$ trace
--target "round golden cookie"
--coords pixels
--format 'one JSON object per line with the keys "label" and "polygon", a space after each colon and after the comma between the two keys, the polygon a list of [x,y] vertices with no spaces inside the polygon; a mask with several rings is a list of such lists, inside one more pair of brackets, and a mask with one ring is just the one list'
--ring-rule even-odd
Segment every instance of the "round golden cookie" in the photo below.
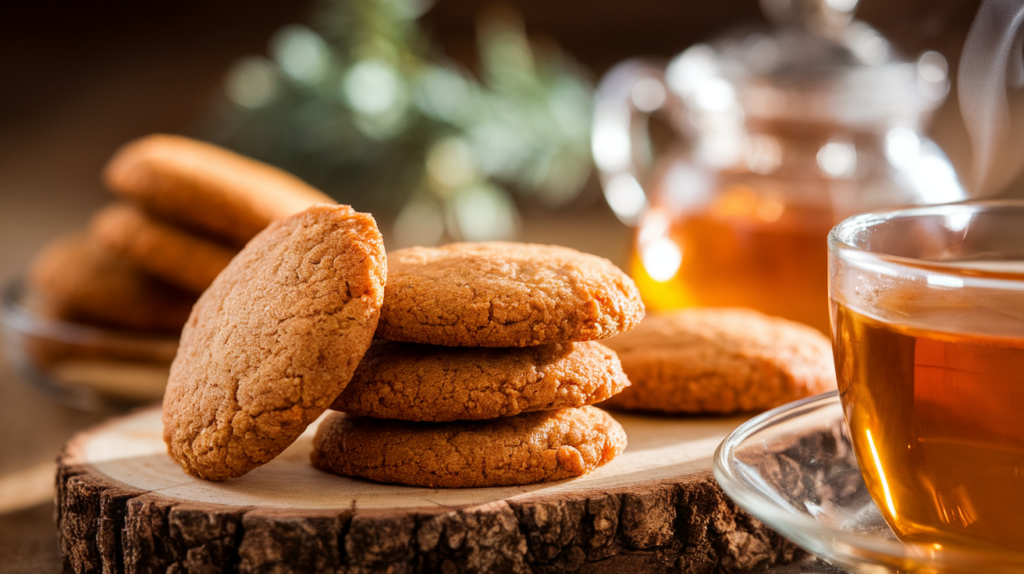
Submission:
{"label": "round golden cookie", "polygon": [[378,335],[386,339],[448,346],[521,347],[552,343],[604,339],[628,330],[638,324],[645,312],[638,291],[632,280],[606,259],[564,247],[506,242],[454,243],[436,248],[414,247],[389,253],[389,275]]}
{"label": "round golden cookie", "polygon": [[610,408],[678,413],[729,413],[767,409],[804,397],[834,389],[836,384],[830,341],[817,330],[802,324],[746,309],[716,308],[693,308],[649,316],[633,331],[606,341],[607,345],[616,351],[632,386],[604,404]]}
{"label": "round golden cookie", "polygon": [[389,419],[442,422],[460,420],[480,420],[511,416],[526,412],[583,406],[603,401],[630,385],[615,354],[598,342],[565,343],[522,348],[457,348],[395,342],[377,339],[364,357],[348,385],[332,405],[333,409],[355,415]]}
{"label": "round golden cookie", "polygon": [[214,145],[179,136],[157,134],[135,140],[121,147],[107,164],[104,174],[105,182],[111,190],[167,221],[222,238],[238,246],[243,245],[271,222],[293,214],[319,203],[334,203],[332,199],[289,173]]}
{"label": "round golden cookie", "polygon": [[180,330],[187,320],[196,296],[158,280],[94,243],[89,237],[77,234],[60,238],[50,243],[37,255],[28,272],[27,283],[50,315],[62,319],[116,328],[172,332]]}
{"label": "round golden cookie", "polygon": [[152,218],[137,208],[127,204],[115,204],[102,209],[93,217],[90,227],[90,234],[96,242],[151,274],[165,281],[197,294],[202,293],[228,264],[237,252],[214,242],[191,234]]}
{"label": "round golden cookie", "polygon": [[164,438],[171,456],[190,474],[212,481],[240,476],[277,456],[314,421],[343,389],[372,340],[383,296],[386,262],[381,236],[372,217],[345,206],[319,205],[270,225],[247,245],[199,299],[183,331],[178,352],[172,366],[163,405]]}
{"label": "round golden cookie", "polygon": [[443,423],[423,423],[385,420],[334,413],[322,421],[315,436],[311,462],[318,468],[345,476],[362,477],[373,481],[431,487],[476,487],[531,484],[580,476],[606,463],[622,452],[626,446],[626,435],[622,428],[610,415],[595,407],[585,407],[545,411],[486,421],[470,421]]}

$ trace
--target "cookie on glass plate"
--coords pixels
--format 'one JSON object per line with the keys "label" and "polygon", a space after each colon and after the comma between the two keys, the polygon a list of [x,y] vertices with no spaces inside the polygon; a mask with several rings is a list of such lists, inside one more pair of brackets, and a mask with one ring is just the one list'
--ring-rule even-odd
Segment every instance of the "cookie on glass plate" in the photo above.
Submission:
{"label": "cookie on glass plate", "polygon": [[27,284],[42,313],[56,318],[108,327],[146,331],[173,332],[180,330],[188,318],[195,296],[159,280],[140,270],[122,258],[110,252],[85,235],[75,234],[55,239],[37,255],[27,274]]}
{"label": "cookie on glass plate", "polygon": [[108,206],[95,214],[90,225],[90,234],[96,242],[147,272],[165,281],[197,294],[202,293],[229,263],[238,251],[167,224],[152,217],[134,206],[122,203]]}
{"label": "cookie on glass plate", "polygon": [[170,223],[217,237],[240,247],[273,221],[286,217],[319,203],[334,203],[332,199],[294,176],[277,168],[211,144],[179,136],[155,134],[132,141],[121,147],[108,162],[104,174],[105,183],[115,193]]}

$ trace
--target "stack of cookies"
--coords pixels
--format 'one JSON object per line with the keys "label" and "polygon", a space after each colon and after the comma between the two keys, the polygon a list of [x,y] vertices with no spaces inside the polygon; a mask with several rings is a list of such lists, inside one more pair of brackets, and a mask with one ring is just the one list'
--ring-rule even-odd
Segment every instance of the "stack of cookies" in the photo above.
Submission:
{"label": "stack of cookies", "polygon": [[399,250],[388,255],[388,277],[377,337],[349,383],[331,407],[338,411],[322,421],[314,440],[313,464],[320,469],[381,482],[436,487],[476,487],[535,483],[580,476],[611,460],[625,448],[626,436],[620,425],[604,411],[589,405],[608,399],[630,385],[614,352],[596,341],[633,328],[644,314],[634,283],[608,261],[561,247],[507,243],[479,243]]}
{"label": "stack of cookies", "polygon": [[213,481],[238,477],[276,457],[331,405],[340,410],[322,420],[314,441],[313,463],[321,469],[382,482],[429,486],[462,487],[522,484],[579,476],[610,460],[626,447],[624,430],[607,413],[588,405],[611,397],[629,384],[614,353],[594,340],[621,333],[639,323],[644,311],[634,283],[606,260],[559,247],[502,243],[452,245],[436,249],[412,248],[386,255],[373,218],[344,206],[319,205],[270,225],[247,245],[198,300],[185,327],[163,404],[164,438],[171,456],[190,474]]}
{"label": "stack of cookies", "polygon": [[195,301],[246,242],[274,220],[296,213],[314,204],[333,200],[296,178],[277,169],[208,144],[177,136],[155,135],[128,143],[115,154],[105,169],[105,184],[123,200],[96,213],[87,233],[62,238],[48,245],[34,261],[27,278],[34,305],[50,317],[111,328],[158,332],[177,332],[184,324]]}

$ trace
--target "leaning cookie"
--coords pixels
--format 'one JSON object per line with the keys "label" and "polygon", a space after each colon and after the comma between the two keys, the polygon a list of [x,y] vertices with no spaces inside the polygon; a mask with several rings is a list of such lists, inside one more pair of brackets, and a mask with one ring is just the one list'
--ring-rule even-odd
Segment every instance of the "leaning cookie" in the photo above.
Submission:
{"label": "leaning cookie", "polygon": [[271,222],[301,211],[317,203],[334,203],[329,197],[290,174],[271,166],[210,144],[179,136],[167,135],[152,135],[128,143],[116,152],[105,168],[105,183],[116,193],[138,204],[148,211],[170,222],[222,238],[238,246],[243,245]]}
{"label": "leaning cookie", "polygon": [[630,385],[615,354],[598,342],[567,343],[521,348],[457,348],[385,341],[378,338],[364,357],[349,384],[331,407],[354,415],[390,419],[439,422],[461,420],[480,420],[511,416],[526,412],[583,406],[605,400]]}
{"label": "leaning cookie", "polygon": [[237,252],[207,239],[186,232],[155,219],[133,206],[126,204],[114,204],[101,210],[94,216],[90,226],[90,234],[96,242],[142,269],[159,278],[196,294],[201,294],[228,264]]}
{"label": "leaning cookie", "polygon": [[378,335],[386,339],[449,346],[520,347],[552,343],[604,339],[631,329],[642,319],[645,310],[634,282],[608,260],[564,247],[503,242],[452,244],[436,248],[414,247],[389,253],[389,275]]}
{"label": "leaning cookie", "polygon": [[558,480],[580,476],[608,462],[625,449],[626,435],[622,428],[610,415],[594,407],[586,407],[533,413],[487,421],[440,423],[419,423],[354,417],[341,413],[334,413],[321,422],[315,437],[311,461],[318,468],[345,476],[361,477],[378,482],[452,488],[516,485]]}
{"label": "leaning cookie", "polygon": [[386,260],[381,236],[372,217],[345,206],[319,205],[271,225],[248,244],[200,298],[182,334],[178,353],[173,363],[163,406],[164,438],[171,456],[190,474],[210,480],[221,480],[242,475],[277,456],[317,418],[343,389],[370,343],[378,320],[386,271]]}
{"label": "leaning cookie", "polygon": [[107,327],[150,331],[177,332],[187,321],[195,296],[163,282],[143,272],[128,262],[98,245],[87,236],[77,234],[60,238],[47,245],[35,259],[27,274],[27,285],[40,308],[44,309],[46,316]]}
{"label": "leaning cookie", "polygon": [[694,308],[669,313],[648,316],[635,330],[604,342],[616,352],[633,385],[604,404],[610,408],[678,413],[730,413],[768,409],[804,397],[834,389],[836,384],[830,341],[818,331],[805,325],[746,309],[710,308]]}

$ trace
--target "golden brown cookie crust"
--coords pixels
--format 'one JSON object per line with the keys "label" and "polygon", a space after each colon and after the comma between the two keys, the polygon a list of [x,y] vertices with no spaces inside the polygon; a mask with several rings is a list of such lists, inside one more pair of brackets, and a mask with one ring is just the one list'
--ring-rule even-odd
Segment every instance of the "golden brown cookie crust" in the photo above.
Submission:
{"label": "golden brown cookie crust", "polygon": [[106,166],[104,176],[106,184],[116,193],[140,205],[148,211],[170,222],[220,237],[238,246],[243,245],[271,222],[299,212],[317,203],[334,203],[332,199],[289,173],[217,146],[180,136],[156,134],[129,142],[117,151]]}
{"label": "golden brown cookie crust", "polygon": [[109,327],[150,331],[177,332],[185,324],[191,311],[195,296],[163,282],[141,271],[123,259],[109,252],[84,235],[76,234],[54,240],[39,253],[30,268],[27,277],[28,287],[39,295],[49,314],[57,318]]}
{"label": "golden brown cookie crust", "polygon": [[172,368],[163,406],[164,437],[170,454],[190,474],[215,481],[238,476],[274,458],[300,435],[344,388],[371,341],[377,323],[386,273],[386,260],[382,240],[372,217],[345,206],[319,205],[271,225],[248,244],[200,298],[186,326]]}
{"label": "golden brown cookie crust", "polygon": [[611,460],[626,448],[626,436],[621,426],[609,415],[596,407],[586,407],[529,413],[495,420],[442,423],[420,423],[355,417],[335,412],[321,422],[315,437],[311,459],[315,467],[346,476],[356,476],[378,482],[453,488],[513,485],[559,480],[583,475]]}
{"label": "golden brown cookie crust", "polygon": [[364,357],[349,384],[332,405],[333,409],[347,412],[352,415],[401,420],[443,422],[461,420],[480,420],[511,416],[526,412],[584,406],[605,400],[630,385],[614,352],[597,342],[565,343],[522,348],[458,348],[386,341],[377,339]]}
{"label": "golden brown cookie crust", "polygon": [[632,280],[606,259],[564,247],[505,242],[451,244],[436,248],[413,247],[389,253],[389,276],[378,336],[392,340],[451,346],[518,347],[552,343],[603,339],[628,330],[639,323],[645,312],[638,291]]}
{"label": "golden brown cookie crust", "polygon": [[712,308],[694,308],[663,314],[650,315],[633,331],[606,341],[607,345],[616,351],[632,386],[604,404],[610,408],[678,413],[729,413],[769,409],[793,400],[834,389],[836,384],[830,341],[817,330],[802,324],[746,309]]}
{"label": "golden brown cookie crust", "polygon": [[113,204],[94,214],[90,227],[90,234],[97,243],[157,277],[198,295],[202,293],[228,264],[237,252],[207,239],[186,232],[153,218],[135,207],[127,204]]}

